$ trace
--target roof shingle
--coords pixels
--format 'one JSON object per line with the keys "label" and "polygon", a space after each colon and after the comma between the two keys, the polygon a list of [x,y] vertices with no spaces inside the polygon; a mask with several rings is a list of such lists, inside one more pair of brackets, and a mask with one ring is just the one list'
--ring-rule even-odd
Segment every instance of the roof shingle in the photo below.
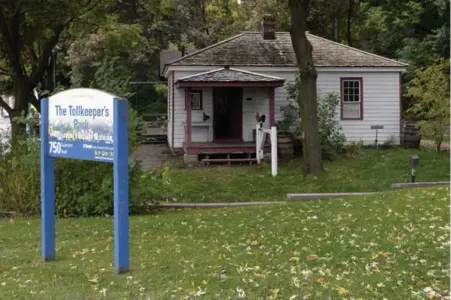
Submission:
{"label": "roof shingle", "polygon": [[[212,66],[222,66],[226,65],[237,66],[296,66],[296,57],[292,46],[291,37],[288,32],[280,32],[276,33],[276,39],[272,40],[264,40],[261,32],[245,32],[218,43],[195,52],[171,62],[166,65],[177,66],[189,65]],[[316,67],[399,67],[403,68],[407,66],[406,64],[357,49],[310,34],[306,34],[313,47],[313,59]]]}

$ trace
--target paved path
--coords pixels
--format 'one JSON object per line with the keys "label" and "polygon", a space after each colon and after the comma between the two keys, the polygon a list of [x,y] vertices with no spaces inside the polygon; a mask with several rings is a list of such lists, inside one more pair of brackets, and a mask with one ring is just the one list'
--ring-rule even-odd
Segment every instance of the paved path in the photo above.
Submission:
{"label": "paved path", "polygon": [[148,144],[142,145],[130,156],[132,161],[140,160],[143,171],[146,171],[162,167],[165,162],[171,160],[172,154],[169,149],[167,145],[163,144]]}
{"label": "paved path", "polygon": [[[421,140],[421,145],[422,147],[433,148],[435,149],[436,146],[434,141],[430,140]],[[441,150],[444,151],[450,151],[450,147],[449,143],[447,143],[443,142],[441,145]]]}

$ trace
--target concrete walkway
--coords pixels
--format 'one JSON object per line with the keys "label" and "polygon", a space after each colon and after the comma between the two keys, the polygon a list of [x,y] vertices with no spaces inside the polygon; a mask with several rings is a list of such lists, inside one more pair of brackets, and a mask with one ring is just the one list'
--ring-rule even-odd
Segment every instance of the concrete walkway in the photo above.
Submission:
{"label": "concrete walkway", "polygon": [[141,161],[141,166],[143,171],[147,171],[158,168],[162,167],[164,163],[173,160],[174,158],[167,145],[161,144],[146,144],[140,146],[131,156],[131,161],[137,161],[137,160]]}
{"label": "concrete walkway", "polygon": [[[427,148],[436,148],[435,141],[429,140],[421,140],[420,146]],[[450,151],[450,147],[449,143],[447,143],[443,142],[441,145],[441,151]]]}

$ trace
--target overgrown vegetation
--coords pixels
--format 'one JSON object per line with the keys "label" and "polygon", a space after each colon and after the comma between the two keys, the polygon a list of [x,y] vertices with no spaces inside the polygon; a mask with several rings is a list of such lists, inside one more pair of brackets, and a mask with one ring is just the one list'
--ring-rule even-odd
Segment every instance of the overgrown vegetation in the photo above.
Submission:
{"label": "overgrown vegetation", "polygon": [[447,132],[449,136],[450,120],[450,79],[449,75],[450,69],[450,59],[437,61],[429,67],[419,69],[415,72],[415,76],[408,85],[406,95],[412,97],[415,101],[413,105],[407,112],[411,117],[420,120],[422,135],[431,136],[435,142],[437,151],[440,151],[442,143]]}
{"label": "overgrown vegetation", "polygon": [[[323,96],[324,97],[318,96],[318,126],[322,156],[323,159],[331,160],[335,160],[339,155],[344,153],[346,143],[346,139],[341,127],[336,117],[336,111],[340,101],[337,93],[328,93]],[[300,116],[299,103],[297,103],[299,92],[299,78],[297,75],[295,81],[287,83],[286,88],[287,88],[289,104],[284,107],[284,117],[279,123],[278,121],[279,130],[283,132],[292,132],[296,135],[303,136],[303,129],[300,120]]]}
{"label": "overgrown vegetation", "polygon": [[[64,159],[56,159],[55,171],[56,199],[56,214],[61,217],[107,215],[113,214],[113,173],[112,164]],[[10,151],[9,145],[4,143],[0,145],[0,212],[10,212],[22,215],[37,215],[40,211],[40,142],[35,138],[18,140],[19,145],[14,151]],[[152,205],[164,195],[169,182],[165,176],[165,170],[146,173],[141,172],[139,164],[135,163],[129,166],[129,189],[130,213],[135,214],[143,213],[152,209]],[[129,148],[131,152],[140,144],[138,139],[140,122],[133,109],[129,109]],[[33,119],[23,118],[19,122],[27,123],[32,128]]]}
{"label": "overgrown vegetation", "polygon": [[0,265],[0,298],[25,300],[70,299],[237,299],[389,299],[439,299],[449,291],[450,260],[449,243],[449,187],[393,192],[342,200],[311,201],[297,204],[235,209],[182,211],[150,216],[132,217],[130,221],[131,274],[117,276],[113,269],[113,223],[111,218],[85,218],[57,220],[57,261],[42,265],[39,253],[40,247],[39,220],[0,220],[0,239],[2,259]]}

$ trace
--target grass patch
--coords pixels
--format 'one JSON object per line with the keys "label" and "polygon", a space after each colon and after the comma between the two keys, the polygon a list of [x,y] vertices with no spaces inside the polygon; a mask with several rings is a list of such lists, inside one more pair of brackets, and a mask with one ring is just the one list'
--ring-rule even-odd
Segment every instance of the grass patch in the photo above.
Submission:
{"label": "grass patch", "polygon": [[420,158],[420,164],[417,170],[417,181],[436,181],[449,180],[450,172],[450,155],[438,153],[431,149],[418,150],[408,149],[391,149],[389,150],[364,150],[358,157],[342,159],[332,162],[325,162],[326,174],[319,178],[303,177],[301,170],[301,160],[295,160],[280,164],[278,177],[271,177],[270,164],[265,164],[251,167],[247,166],[239,167],[213,167],[193,169],[172,170],[170,175],[172,191],[178,202],[235,202],[258,201],[277,201],[286,200],[286,193],[331,192],[364,192],[389,190],[394,182],[410,182],[410,168],[408,162],[408,157],[413,154],[418,154]]}
{"label": "grass patch", "polygon": [[[113,266],[112,218],[57,220],[57,262],[40,264],[40,231],[39,220],[0,220],[1,261],[0,266],[0,299],[189,299],[183,296],[205,293],[202,299],[235,299],[245,295],[247,299],[302,299],[306,296],[310,299],[350,299],[350,297],[368,299],[425,299],[424,289],[429,288],[437,292],[443,292],[449,288],[449,187],[440,187],[420,190],[400,191],[343,200],[317,201],[296,204],[234,209],[184,211],[131,218],[131,274],[115,276]],[[226,280],[220,280],[221,269],[226,271]]]}

